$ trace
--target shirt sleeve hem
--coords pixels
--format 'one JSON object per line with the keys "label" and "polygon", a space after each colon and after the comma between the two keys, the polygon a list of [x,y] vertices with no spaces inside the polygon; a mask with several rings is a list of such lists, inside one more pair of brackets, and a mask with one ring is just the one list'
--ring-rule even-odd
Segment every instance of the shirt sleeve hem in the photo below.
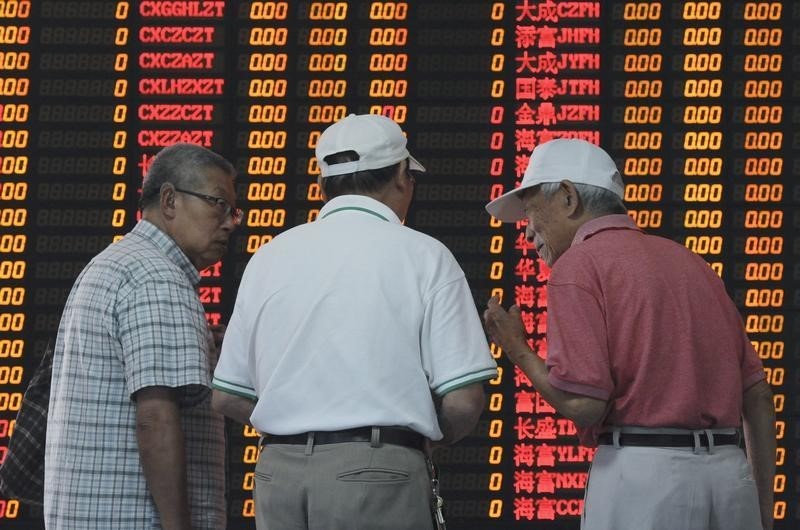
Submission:
{"label": "shirt sleeve hem", "polygon": [[257,396],[254,389],[228,381],[223,380],[215,377],[212,381],[212,388],[224,392],[253,400],[257,400]]}
{"label": "shirt sleeve hem", "polygon": [[498,376],[496,367],[492,367],[467,374],[445,382],[433,389],[434,393],[438,396],[442,396],[454,390],[477,382],[492,379]]}
{"label": "shirt sleeve hem", "polygon": [[759,369],[758,371],[751,374],[743,380],[743,390],[746,390],[757,383],[766,378],[766,374],[765,374],[763,369]]}
{"label": "shirt sleeve hem", "polygon": [[548,374],[548,382],[554,387],[560,390],[605,401],[609,400],[610,392],[593,386],[565,381],[555,376],[551,373]]}
{"label": "shirt sleeve hem", "polygon": [[183,388],[202,387],[206,389],[210,388],[209,380],[205,378],[199,378],[191,377],[192,374],[187,374],[187,377],[180,379],[174,379],[170,380],[156,377],[138,377],[133,380],[129,381],[128,385],[129,394],[132,395],[145,388],[154,387],[164,387],[176,390],[179,390]]}

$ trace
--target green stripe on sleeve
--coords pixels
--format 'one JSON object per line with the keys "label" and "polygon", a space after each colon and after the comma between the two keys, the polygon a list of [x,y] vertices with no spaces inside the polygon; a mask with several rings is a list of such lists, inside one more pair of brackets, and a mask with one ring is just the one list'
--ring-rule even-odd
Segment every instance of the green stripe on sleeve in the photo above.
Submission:
{"label": "green stripe on sleeve", "polygon": [[253,400],[257,400],[257,396],[254,389],[221,379],[215,377],[212,381],[212,388],[231,394],[237,395],[243,397]]}
{"label": "green stripe on sleeve", "polygon": [[456,389],[481,381],[492,379],[498,376],[496,368],[488,368],[479,371],[473,372],[445,382],[433,389],[435,394],[439,396],[442,396]]}

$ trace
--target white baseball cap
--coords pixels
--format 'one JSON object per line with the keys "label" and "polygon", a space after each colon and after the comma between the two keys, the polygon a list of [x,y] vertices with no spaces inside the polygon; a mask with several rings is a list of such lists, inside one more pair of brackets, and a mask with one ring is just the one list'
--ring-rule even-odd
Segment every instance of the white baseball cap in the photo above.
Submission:
{"label": "white baseball cap", "polygon": [[[406,147],[407,141],[399,125],[389,118],[381,115],[371,114],[356,115],[351,114],[326,128],[319,137],[315,151],[322,177],[327,177],[388,167],[408,158],[409,169],[424,172],[425,168],[411,156]],[[355,151],[359,157],[357,161],[339,163],[330,165],[324,161],[325,157],[344,151]]]}
{"label": "white baseball cap", "polygon": [[579,139],[555,139],[536,146],[532,153],[520,186],[488,203],[485,208],[495,218],[505,222],[513,222],[523,219],[525,215],[520,195],[523,190],[545,183],[560,182],[564,180],[604,188],[624,200],[624,184],[614,161],[603,149],[589,142]]}

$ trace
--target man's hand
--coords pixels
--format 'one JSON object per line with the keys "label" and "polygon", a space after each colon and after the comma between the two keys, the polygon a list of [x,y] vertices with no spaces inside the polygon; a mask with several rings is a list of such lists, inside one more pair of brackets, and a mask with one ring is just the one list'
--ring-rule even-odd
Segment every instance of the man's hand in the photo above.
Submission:
{"label": "man's hand", "polygon": [[561,414],[582,427],[587,427],[601,421],[605,414],[607,406],[606,401],[564,391],[552,386],[548,380],[548,372],[544,360],[531,350],[527,343],[525,330],[518,306],[512,306],[507,312],[501,307],[497,298],[493,296],[488,302],[483,316],[487,332],[491,335],[494,342],[503,349],[509,360],[515,364],[524,372],[538,392]]}
{"label": "man's hand", "polygon": [[527,343],[525,329],[521,319],[521,313],[519,307],[513,306],[507,311],[501,306],[497,297],[491,297],[487,303],[487,309],[482,313],[486,330],[492,338],[493,342],[502,348],[509,360],[515,364],[520,365],[527,356],[534,355]]}

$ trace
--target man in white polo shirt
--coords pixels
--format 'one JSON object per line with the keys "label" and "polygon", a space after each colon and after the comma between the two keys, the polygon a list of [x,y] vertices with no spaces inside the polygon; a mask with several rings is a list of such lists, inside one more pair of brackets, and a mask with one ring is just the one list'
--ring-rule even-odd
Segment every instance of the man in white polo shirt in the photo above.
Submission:
{"label": "man in white polo shirt", "polygon": [[402,225],[414,193],[415,173],[425,170],[408,152],[403,132],[394,121],[379,115],[350,115],[326,129],[318,140],[316,154],[321,172],[320,183],[326,202],[316,221],[293,228],[275,238],[254,255],[245,270],[214,377],[214,404],[219,411],[242,422],[249,422],[264,436],[256,473],[255,497],[257,529],[432,529],[430,480],[424,454],[427,445],[453,443],[473,431],[484,404],[483,383],[497,373],[463,272],[450,252],[440,242]]}

